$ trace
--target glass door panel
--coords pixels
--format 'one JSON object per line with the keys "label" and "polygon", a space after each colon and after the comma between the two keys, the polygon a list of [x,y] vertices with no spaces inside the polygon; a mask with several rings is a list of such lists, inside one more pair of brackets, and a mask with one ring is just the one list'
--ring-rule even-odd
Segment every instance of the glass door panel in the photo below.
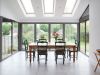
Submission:
{"label": "glass door panel", "polygon": [[48,29],[49,25],[47,24],[36,24],[36,34],[37,38],[36,36],[37,41],[39,39],[47,39],[48,42],[49,35],[48,31],[50,31]]}
{"label": "glass door panel", "polygon": [[18,52],[18,23],[14,22],[13,23],[13,49],[12,50],[14,54],[17,50]]}
{"label": "glass door panel", "polygon": [[84,53],[85,53],[85,22],[81,22],[83,23],[80,23],[80,51]]}
{"label": "glass door panel", "polygon": [[90,24],[89,21],[86,21],[86,54],[89,55],[89,28]]}
{"label": "glass door panel", "polygon": [[22,33],[23,37],[23,42],[26,38],[28,41],[29,42],[34,42],[34,24],[23,24],[23,28],[22,31],[23,29]]}
{"label": "glass door panel", "polygon": [[2,25],[2,59],[3,59],[9,56],[10,54],[11,56],[11,51],[12,53],[11,48],[11,22],[3,22]]}
{"label": "glass door panel", "polygon": [[51,24],[51,42],[55,42],[55,41],[57,38],[62,39],[63,39],[63,24]]}
{"label": "glass door panel", "polygon": [[77,24],[65,24],[65,40],[67,44],[70,44],[75,43],[75,39],[77,39]]}

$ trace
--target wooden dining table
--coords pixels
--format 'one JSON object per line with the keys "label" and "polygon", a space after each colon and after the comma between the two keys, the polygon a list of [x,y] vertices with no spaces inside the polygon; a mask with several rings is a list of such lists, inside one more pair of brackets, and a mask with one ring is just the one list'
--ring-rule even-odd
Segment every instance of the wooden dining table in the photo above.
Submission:
{"label": "wooden dining table", "polygon": [[[32,58],[32,53],[31,55],[32,49],[35,50],[37,49],[37,43],[29,43],[29,60],[31,64]],[[76,45],[74,44],[69,44],[65,45],[66,50],[68,48],[72,48],[73,50],[73,62],[75,62],[75,57]],[[55,49],[55,43],[53,43],[49,42],[48,45],[48,49]]]}

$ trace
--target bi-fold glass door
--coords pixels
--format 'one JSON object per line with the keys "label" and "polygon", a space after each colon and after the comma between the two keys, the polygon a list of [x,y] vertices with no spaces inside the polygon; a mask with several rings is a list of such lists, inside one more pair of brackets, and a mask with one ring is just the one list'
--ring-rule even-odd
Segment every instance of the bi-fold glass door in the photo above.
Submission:
{"label": "bi-fold glass door", "polygon": [[81,22],[80,25],[80,51],[85,54],[88,55],[89,55],[89,28],[90,24],[89,26],[89,20],[87,21]]}
{"label": "bi-fold glass door", "polygon": [[14,22],[2,22],[2,59],[6,58],[14,53],[18,51],[18,23]]}

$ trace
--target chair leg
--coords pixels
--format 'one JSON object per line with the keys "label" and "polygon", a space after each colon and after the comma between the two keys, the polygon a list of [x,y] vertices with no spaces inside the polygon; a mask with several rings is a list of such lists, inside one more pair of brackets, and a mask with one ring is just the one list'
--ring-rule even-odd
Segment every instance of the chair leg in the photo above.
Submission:
{"label": "chair leg", "polygon": [[34,54],[34,58],[35,56],[35,51],[33,52]]}
{"label": "chair leg", "polygon": [[65,55],[63,55],[63,65],[65,60]]}
{"label": "chair leg", "polygon": [[39,54],[38,56],[38,64],[39,62]]}
{"label": "chair leg", "polygon": [[35,52],[33,50],[33,62],[35,57]]}
{"label": "chair leg", "polygon": [[67,50],[67,57],[68,59],[68,54],[69,50]]}
{"label": "chair leg", "polygon": [[46,54],[45,60],[45,64],[47,64],[47,56]]}
{"label": "chair leg", "polygon": [[56,54],[56,65],[57,63],[57,58],[58,56]]}
{"label": "chair leg", "polygon": [[95,68],[94,72],[96,72],[98,66],[100,66],[99,61],[98,62]]}
{"label": "chair leg", "polygon": [[71,60],[71,52],[69,50],[69,60]]}

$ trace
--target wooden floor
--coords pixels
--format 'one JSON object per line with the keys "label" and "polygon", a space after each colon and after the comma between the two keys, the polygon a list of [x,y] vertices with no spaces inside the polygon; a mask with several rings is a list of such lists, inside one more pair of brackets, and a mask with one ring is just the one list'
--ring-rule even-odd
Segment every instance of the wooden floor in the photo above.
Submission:
{"label": "wooden floor", "polygon": [[[48,53],[48,58],[47,65],[45,64],[44,57],[41,57],[40,64],[37,63],[37,57],[35,57],[34,63],[33,61],[30,65],[29,60],[28,58],[26,61],[25,57],[25,53],[22,51],[23,52],[19,52],[13,55],[7,59],[1,62],[0,65],[0,75],[100,75],[100,69],[97,70],[97,72],[94,72],[94,67],[89,64],[88,57],[87,57],[84,55],[80,53],[79,52],[79,57],[77,61],[74,64],[73,62],[68,60],[68,59],[65,60],[65,64],[63,66],[62,60],[63,59],[58,59],[58,64],[56,65],[54,58],[54,53],[52,51]],[[61,56],[59,57],[61,58]]]}

